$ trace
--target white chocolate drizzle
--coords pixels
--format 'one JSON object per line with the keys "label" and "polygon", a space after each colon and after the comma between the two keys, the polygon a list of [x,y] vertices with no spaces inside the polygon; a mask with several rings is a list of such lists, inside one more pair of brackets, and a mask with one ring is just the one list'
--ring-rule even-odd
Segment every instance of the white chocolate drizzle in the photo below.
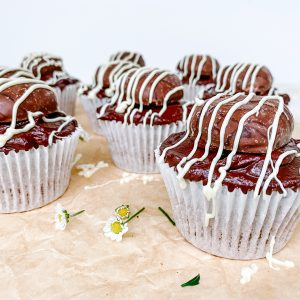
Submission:
{"label": "white chocolate drizzle", "polygon": [[16,68],[0,67],[0,78],[2,78],[8,73],[14,72],[13,73],[13,74],[8,77],[10,78],[29,78],[34,79],[34,75],[27,70],[22,68]]}
{"label": "white chocolate drizzle", "polygon": [[41,75],[41,70],[45,67],[50,66],[54,66],[59,67],[63,70],[63,66],[62,59],[59,57],[51,54],[45,53],[31,53],[26,57],[25,57],[21,64],[22,67],[32,72],[33,74],[33,69],[36,68],[36,73],[37,73],[35,77],[38,79],[41,79],[42,73]]}
{"label": "white chocolate drizzle", "polygon": [[[187,55],[180,60],[178,65],[180,70],[180,77],[183,78],[187,76],[190,70],[189,83],[189,85],[195,86],[198,82],[203,74],[203,69],[205,64],[209,61],[211,62],[212,79],[215,80],[217,76],[217,64],[216,59],[211,56],[207,55],[200,56],[198,55]],[[197,60],[199,60],[198,62],[197,64]]]}
{"label": "white chocolate drizzle", "polygon": [[46,85],[40,81],[36,80],[21,78],[16,79],[0,79],[0,92],[1,92],[13,86],[21,84],[32,84],[16,102],[14,103],[12,111],[12,118],[10,126],[6,130],[3,134],[0,134],[0,147],[3,147],[13,136],[17,134],[26,132],[30,130],[35,126],[35,122],[34,117],[44,114],[41,112],[33,112],[27,111],[27,115],[29,123],[22,128],[16,129],[17,121],[17,114],[19,106],[26,100],[31,93],[37,89],[46,89],[51,91],[54,93],[53,89],[49,86]]}
{"label": "white chocolate drizzle", "polygon": [[[66,115],[68,116],[52,118],[48,118],[44,117],[42,118],[44,122],[48,122],[51,123],[59,121],[63,121],[63,122],[59,127],[58,129],[51,132],[49,136],[48,141],[49,145],[52,145],[54,137],[57,137],[56,135],[57,133],[61,132],[62,129],[75,119],[73,116],[72,116]],[[60,137],[58,137],[58,138],[62,138]]]}
{"label": "white chocolate drizzle", "polygon": [[[116,83],[116,92],[111,101],[107,104],[103,105],[98,115],[99,118],[103,116],[108,106],[111,106],[117,103],[116,112],[124,114],[124,125],[128,123],[129,119],[129,124],[133,124],[134,120],[134,115],[138,112],[143,112],[143,96],[147,87],[150,88],[149,95],[149,103],[153,103],[154,93],[157,86],[167,75],[174,75],[171,72],[147,67],[142,67],[135,70],[131,70],[120,77]],[[150,126],[153,126],[153,123],[156,116],[161,116],[166,111],[168,102],[172,95],[179,91],[183,91],[183,86],[179,86],[170,90],[165,96],[163,100],[163,104],[161,110],[158,112],[154,113],[150,109],[143,118],[143,125],[146,126],[147,120],[150,116]],[[142,78],[144,80],[140,88],[137,99],[136,94],[137,88],[139,83]],[[150,81],[156,76],[157,76],[150,86],[149,87]],[[134,108],[136,103],[139,103],[139,108]],[[125,92],[125,83],[128,81],[127,88]],[[125,94],[127,100],[123,100]],[[186,118],[186,115],[182,117]]]}
{"label": "white chocolate drizzle", "polygon": [[[12,111],[12,116],[10,125],[3,134],[0,134],[0,147],[2,147],[15,135],[29,131],[36,125],[34,117],[43,115],[43,112],[38,111],[36,112],[27,111],[28,124],[27,124],[22,128],[16,128],[17,122],[17,115],[19,106],[37,89],[45,89],[55,93],[53,89],[49,86],[41,81],[37,80],[22,78],[18,78],[12,79],[2,78],[0,81],[0,93],[11,87],[22,84],[31,84],[28,88],[20,98],[16,100],[13,106]],[[49,145],[52,145],[54,136],[56,133],[61,131],[70,121],[74,120],[75,117],[67,116],[65,117],[59,117],[51,119],[45,117],[41,118],[46,122],[55,122],[60,120],[64,121],[56,131],[52,131],[49,137],[48,141]]]}
{"label": "white chocolate drizzle", "polygon": [[106,96],[110,97],[114,95],[115,89],[115,82],[124,74],[130,70],[139,68],[139,65],[135,64],[135,63],[124,60],[117,60],[109,62],[105,65],[101,66],[98,70],[96,76],[94,80],[93,88],[89,91],[88,96],[91,98],[95,98],[98,92],[102,89],[103,89],[105,76],[108,70],[108,69],[112,68],[109,75],[109,88],[105,90],[105,92]]}
{"label": "white chocolate drizzle", "polygon": [[79,177],[80,176],[83,176],[87,178],[91,177],[94,173],[100,169],[105,168],[107,168],[109,165],[106,163],[102,161],[97,162],[99,163],[93,164],[82,164],[75,167],[80,170],[82,170],[78,172]]}
{"label": "white chocolate drizzle", "polygon": [[[278,271],[280,269],[279,265],[280,266],[288,268],[294,268],[295,266],[294,262],[286,260],[284,261],[279,260],[273,257],[273,253],[275,244],[276,243],[275,236],[271,236],[270,246],[270,250],[266,253],[266,258],[268,262],[270,268]],[[273,265],[278,265],[276,266]]]}
{"label": "white chocolate drizzle", "polygon": [[111,61],[117,61],[121,60],[124,61],[128,61],[132,62],[136,64],[138,64],[140,57],[141,59],[141,54],[133,52],[125,51],[120,51],[116,53],[111,55],[109,59]]}
{"label": "white chocolate drizzle", "polygon": [[[228,94],[234,94],[237,88],[237,84],[240,78],[241,73],[247,68],[245,75],[242,82],[242,89],[244,92],[249,84],[249,93],[254,92],[255,84],[257,76],[259,72],[263,67],[262,65],[251,64],[243,63],[239,63],[237,64],[223,67],[218,71],[216,83],[216,89],[215,87],[216,92],[225,92]],[[229,77],[230,86],[226,91],[225,89]],[[228,76],[231,71],[230,77]]]}
{"label": "white chocolate drizzle", "polygon": [[256,264],[252,264],[248,267],[243,267],[241,270],[241,275],[240,282],[241,284],[245,284],[250,282],[252,277],[258,270],[258,266]]}
{"label": "white chocolate drizzle", "polygon": [[[207,100],[202,108],[198,123],[198,130],[193,147],[189,154],[181,159],[177,166],[178,173],[177,177],[182,188],[186,188],[186,184],[184,177],[190,169],[192,165],[207,158],[211,144],[213,127],[218,112],[222,105],[232,102],[236,101],[232,106],[227,113],[222,124],[220,131],[220,142],[218,150],[210,166],[208,176],[207,183],[203,188],[203,192],[208,202],[212,200],[212,211],[205,216],[205,226],[208,226],[209,220],[215,217],[215,200],[218,190],[222,187],[222,183],[226,176],[227,172],[231,165],[233,157],[237,152],[245,121],[251,116],[255,114],[257,115],[264,104],[268,105],[267,101],[275,101],[279,103],[271,126],[272,130],[270,137],[268,129],[268,146],[266,152],[265,158],[260,175],[257,181],[254,192],[254,197],[258,197],[261,190],[261,186],[266,174],[268,166],[272,165],[273,171],[266,180],[262,189],[264,196],[272,179],[277,180],[285,196],[286,192],[282,184],[277,177],[280,166],[285,157],[296,154],[299,157],[298,151],[294,150],[287,151],[280,155],[274,166],[271,157],[275,140],[280,117],[284,110],[284,103],[282,97],[278,96],[266,96],[261,99],[254,108],[243,115],[239,122],[238,127],[236,132],[232,149],[229,155],[227,156],[225,165],[219,168],[219,176],[213,184],[213,176],[215,168],[221,157],[224,150],[224,142],[226,129],[232,116],[237,109],[251,101],[255,94],[251,93],[239,102],[235,100],[243,93],[239,93],[221,100],[213,109],[207,132],[207,137],[204,154],[199,158],[192,159],[195,153],[196,153],[202,132],[202,126],[204,118],[211,104],[225,95],[221,93]],[[180,145],[189,137],[192,117],[197,106],[195,103],[187,122],[187,128],[185,136],[174,145],[165,148],[160,156],[159,161],[163,161],[167,151]]]}

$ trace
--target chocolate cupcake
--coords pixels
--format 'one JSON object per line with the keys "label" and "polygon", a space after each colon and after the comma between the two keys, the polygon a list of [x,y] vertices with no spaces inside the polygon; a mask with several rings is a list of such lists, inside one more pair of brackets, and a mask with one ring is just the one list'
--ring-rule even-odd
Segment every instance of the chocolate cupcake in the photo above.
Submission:
{"label": "chocolate cupcake", "polygon": [[[253,93],[260,96],[273,95],[278,95],[277,89],[273,87],[273,78],[271,73],[268,68],[262,65],[242,63],[232,65],[224,66],[219,70],[215,84],[207,87],[198,94],[199,99],[208,99],[220,93],[225,93],[228,95],[232,95],[236,93],[242,92],[246,94]],[[285,104],[288,104],[290,97],[286,94],[282,94]]]}
{"label": "chocolate cupcake", "polygon": [[217,73],[219,69],[219,64],[217,60],[211,56],[207,55],[187,55],[178,62],[177,67],[178,74],[181,79],[184,86],[184,100],[189,101],[194,101],[199,92],[213,85],[216,81]]}
{"label": "chocolate cupcake", "polygon": [[25,69],[21,68],[12,68],[8,67],[0,66],[0,78],[28,78],[33,79],[35,78],[33,74],[29,71]]}
{"label": "chocolate cupcake", "polygon": [[99,125],[108,141],[113,160],[118,167],[129,172],[144,173],[154,173],[158,172],[157,166],[155,162],[154,151],[157,146],[168,136],[172,133],[181,131],[184,129],[186,117],[188,113],[188,106],[179,103],[183,96],[183,88],[179,78],[171,72],[145,67],[129,71],[118,80],[116,86],[116,93],[110,102],[98,109],[99,115]]}
{"label": "chocolate cupcake", "polygon": [[134,63],[140,66],[140,67],[144,67],[145,65],[145,61],[143,57],[140,53],[127,51],[120,51],[115,53],[110,56],[109,61],[121,61],[119,60],[128,61]]}
{"label": "chocolate cupcake", "polygon": [[60,109],[70,115],[74,115],[76,102],[77,98],[77,91],[79,87],[79,81],[67,73],[63,65],[63,61],[60,57],[45,53],[31,53],[24,58],[20,66],[30,71],[34,75],[36,79],[44,81],[52,87],[55,91],[57,95],[58,103]]}
{"label": "chocolate cupcake", "polygon": [[183,236],[194,245],[204,251],[219,256],[235,259],[254,259],[264,257],[270,246],[271,240],[276,239],[274,251],[278,252],[284,247],[290,238],[300,217],[300,198],[299,194],[300,180],[299,170],[300,166],[299,141],[291,138],[294,125],[291,113],[280,96],[256,96],[253,92],[248,95],[238,93],[232,96],[220,94],[199,105],[194,105],[188,121],[186,132],[174,134],[167,138],[156,152],[158,163],[170,197],[177,227]]}
{"label": "chocolate cupcake", "polygon": [[112,62],[99,66],[96,71],[94,78],[94,82],[92,86],[83,86],[79,91],[79,97],[82,104],[84,108],[88,115],[92,128],[95,133],[100,135],[102,134],[99,126],[97,118],[96,113],[97,108],[108,102],[115,93],[115,83],[122,75],[131,70],[136,70],[140,66],[136,64],[128,61],[112,61]]}
{"label": "chocolate cupcake", "polygon": [[79,135],[78,126],[75,119],[58,110],[57,105],[56,93],[50,86],[41,81],[26,78],[0,79],[0,191],[2,195],[0,200],[0,212],[6,213],[26,211],[43,206],[61,196],[69,185],[71,166]]}

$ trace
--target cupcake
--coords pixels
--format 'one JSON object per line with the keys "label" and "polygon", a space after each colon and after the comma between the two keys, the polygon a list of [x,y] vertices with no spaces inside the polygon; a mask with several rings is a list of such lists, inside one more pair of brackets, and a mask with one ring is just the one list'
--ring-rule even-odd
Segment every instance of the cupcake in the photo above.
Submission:
{"label": "cupcake", "polygon": [[[225,93],[229,95],[232,95],[239,92],[242,92],[246,94],[253,93],[260,96],[273,95],[278,95],[277,89],[273,87],[273,77],[269,69],[265,66],[256,64],[238,63],[239,64],[230,65],[220,68],[217,77],[215,84],[209,86],[198,94],[198,97],[202,99],[208,99],[220,93]],[[283,98],[286,105],[290,101],[290,97],[286,94],[280,94]]]}
{"label": "cupcake", "polygon": [[126,72],[116,83],[116,92],[111,101],[98,109],[99,125],[108,141],[113,160],[117,167],[129,172],[144,173],[157,173],[158,169],[155,162],[154,151],[159,144],[172,133],[183,131],[189,107],[180,103],[183,96],[183,88],[180,80],[176,75],[171,72],[145,67]]}
{"label": "cupcake", "polygon": [[120,51],[115,53],[110,56],[109,61],[118,61],[120,60],[132,62],[140,66],[140,67],[144,67],[145,65],[145,61],[142,55],[139,53],[127,51]]}
{"label": "cupcake", "polygon": [[94,82],[92,86],[83,86],[79,91],[79,97],[82,104],[87,114],[92,128],[95,133],[100,135],[102,134],[98,124],[96,113],[97,108],[108,102],[115,93],[115,84],[118,79],[124,74],[130,70],[136,70],[140,66],[136,64],[129,61],[119,61],[110,62],[104,65],[99,66],[96,71],[94,78]]}
{"label": "cupcake", "polygon": [[169,136],[156,151],[157,159],[171,202],[176,225],[183,236],[196,247],[211,254],[232,259],[255,259],[264,257],[269,249],[271,240],[275,237],[274,253],[280,251],[289,240],[300,218],[300,198],[299,194],[300,180],[299,170],[300,166],[299,141],[291,138],[294,125],[291,113],[280,96],[256,96],[253,92],[248,95],[238,93],[232,96],[219,94],[200,105],[194,105],[189,118],[186,132],[177,133]]}
{"label": "cupcake", "polygon": [[25,69],[21,68],[12,68],[8,67],[0,66],[0,78],[29,78],[33,79],[35,78],[33,74],[29,71]]}
{"label": "cupcake", "polygon": [[178,75],[182,81],[184,88],[184,101],[194,101],[199,92],[209,87],[215,83],[217,77],[217,73],[219,69],[219,64],[217,60],[211,56],[207,55],[187,55],[181,59],[177,65],[177,69]]}
{"label": "cupcake", "polygon": [[78,126],[75,119],[58,110],[57,105],[56,93],[50,86],[41,81],[26,78],[0,79],[0,190],[1,194],[0,203],[0,212],[7,213],[27,211],[45,205],[59,197],[64,193],[68,186],[70,178],[71,166],[79,135]]}
{"label": "cupcake", "polygon": [[45,53],[31,53],[24,58],[21,64],[21,67],[26,69],[33,73],[36,79],[44,81],[52,87],[56,91],[59,109],[70,115],[74,115],[76,102],[77,98],[77,91],[79,87],[79,81],[68,74],[64,68],[62,59],[60,57]]}

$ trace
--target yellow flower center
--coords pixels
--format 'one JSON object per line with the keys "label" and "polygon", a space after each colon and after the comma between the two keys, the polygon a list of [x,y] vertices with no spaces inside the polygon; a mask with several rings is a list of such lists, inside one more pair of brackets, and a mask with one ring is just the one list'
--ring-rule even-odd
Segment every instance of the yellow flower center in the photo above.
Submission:
{"label": "yellow flower center", "polygon": [[125,206],[123,206],[117,209],[117,214],[122,218],[127,218],[129,214],[129,209]]}
{"label": "yellow flower center", "polygon": [[118,221],[114,221],[111,225],[111,231],[116,234],[117,234],[121,233],[123,229],[120,222]]}

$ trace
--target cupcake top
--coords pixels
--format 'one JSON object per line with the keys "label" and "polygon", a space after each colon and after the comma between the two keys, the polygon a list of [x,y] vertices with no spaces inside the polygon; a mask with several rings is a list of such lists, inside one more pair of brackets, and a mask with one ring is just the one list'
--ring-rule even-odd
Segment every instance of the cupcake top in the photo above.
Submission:
{"label": "cupcake top", "polygon": [[205,85],[214,83],[216,80],[218,71],[220,66],[217,60],[211,56],[207,55],[198,55],[192,54],[194,55],[188,55],[182,58],[177,65],[177,70],[181,79],[183,84],[194,85],[192,86],[199,85]]}
{"label": "cupcake top", "polygon": [[19,78],[23,77],[24,78],[29,78],[34,79],[34,75],[29,71],[25,69],[21,68],[13,68],[2,66],[0,66],[0,78]]}
{"label": "cupcake top", "polygon": [[109,61],[118,61],[120,60],[132,62],[140,66],[141,67],[145,66],[145,62],[143,57],[140,53],[128,51],[120,51],[115,53],[110,56]]}
{"label": "cupcake top", "polygon": [[115,86],[116,82],[122,75],[131,70],[135,70],[139,68],[139,65],[128,61],[113,61],[103,65],[99,66],[96,71],[94,78],[94,82],[92,87],[85,87],[80,93],[87,94],[91,99],[96,97],[100,99],[106,97],[112,97],[115,92]]}
{"label": "cupcake top", "polygon": [[237,64],[225,66],[220,69],[217,75],[216,82],[214,86],[208,88],[203,94],[203,99],[209,98],[219,93],[224,93],[232,95],[239,92],[243,92],[247,94],[252,93],[263,96],[268,94],[272,95],[273,91],[272,86],[273,82],[273,78],[268,68],[262,65],[255,64],[241,63],[237,63]]}
{"label": "cupcake top", "polygon": [[46,82],[52,86],[57,86],[63,89],[66,85],[71,84],[75,84],[79,81],[77,79],[73,78],[68,74],[64,68],[62,59],[61,57],[46,53],[30,53],[29,55],[25,56],[21,63],[21,67],[30,71],[35,77],[35,78]]}
{"label": "cupcake top", "polygon": [[58,111],[56,95],[53,89],[42,81],[25,78],[0,79],[0,152],[7,153],[12,150],[27,150],[40,145],[48,146],[55,142],[58,138],[66,136],[75,131],[77,124],[74,118]]}
{"label": "cupcake top", "polygon": [[168,163],[170,167],[175,167],[183,188],[185,184],[184,179],[202,182],[204,186],[203,191],[208,200],[213,199],[219,189],[225,185],[229,191],[239,188],[245,193],[253,190],[256,197],[261,193],[265,195],[270,194],[274,191],[286,194],[286,188],[298,190],[300,186],[300,178],[299,171],[300,165],[299,150],[298,146],[300,141],[290,138],[294,126],[292,114],[285,105],[282,96],[268,96],[260,97],[252,93],[246,95],[239,93],[231,96],[220,94],[200,104],[194,105],[189,118],[186,132],[172,135],[160,147],[160,160]]}
{"label": "cupcake top", "polygon": [[[154,68],[145,67],[134,70],[132,70],[123,75],[116,83],[116,92],[111,102],[104,105],[100,110],[99,117],[104,120],[112,119],[126,123],[158,125],[179,121],[179,114],[181,119],[183,112],[182,106],[179,102],[183,96],[183,88],[180,79],[174,73]],[[168,116],[168,112],[171,111],[177,115]]]}

